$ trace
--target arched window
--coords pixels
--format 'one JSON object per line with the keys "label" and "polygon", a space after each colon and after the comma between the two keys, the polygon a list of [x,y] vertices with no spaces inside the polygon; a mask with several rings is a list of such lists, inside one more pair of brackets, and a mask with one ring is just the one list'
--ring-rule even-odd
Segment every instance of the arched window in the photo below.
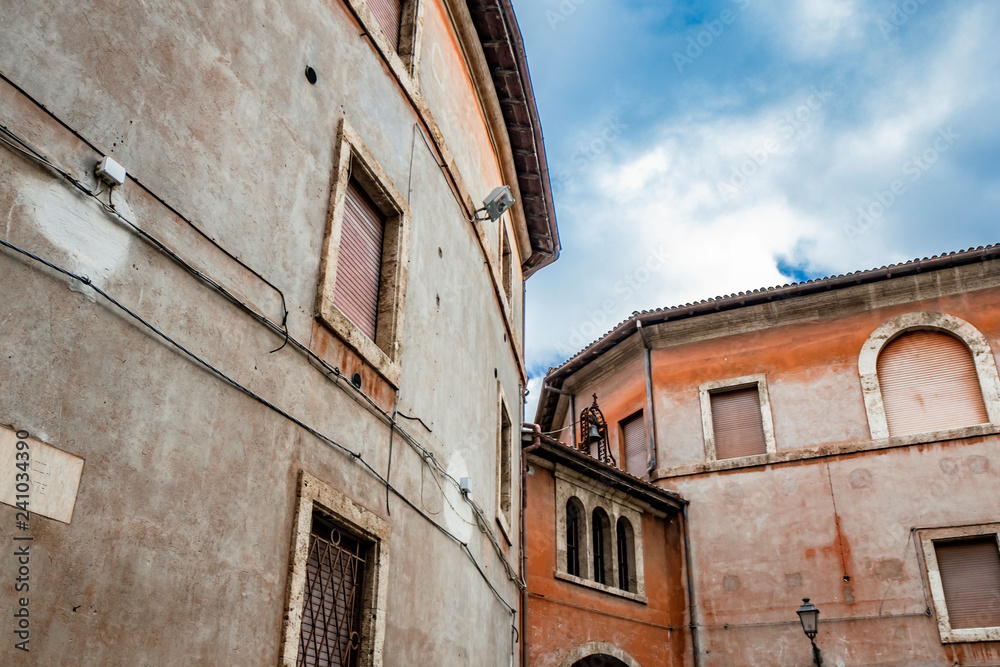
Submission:
{"label": "arched window", "polygon": [[936,431],[988,423],[989,419],[973,357],[966,345],[956,337],[940,331],[917,330],[905,332],[892,340],[882,349],[877,361],[877,374],[890,436]]}
{"label": "arched window", "polygon": [[623,590],[633,592],[637,590],[637,577],[635,561],[635,545],[634,532],[628,519],[622,517],[618,519],[616,528],[617,542],[618,576],[618,587]]}
{"label": "arched window", "polygon": [[606,512],[602,508],[597,508],[593,511],[592,520],[593,548],[594,581],[601,584],[607,585],[612,576],[612,563],[610,550],[610,521]]}
{"label": "arched window", "polygon": [[566,535],[567,573],[574,576],[580,576],[580,518],[581,514],[579,500],[570,497],[566,507]]}

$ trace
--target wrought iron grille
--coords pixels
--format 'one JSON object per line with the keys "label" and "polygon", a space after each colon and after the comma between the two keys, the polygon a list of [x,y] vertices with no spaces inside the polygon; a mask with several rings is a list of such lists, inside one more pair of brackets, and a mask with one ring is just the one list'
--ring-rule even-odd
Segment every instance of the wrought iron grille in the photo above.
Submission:
{"label": "wrought iron grille", "polygon": [[356,667],[361,643],[360,626],[364,586],[366,559],[370,545],[351,536],[318,516],[314,516],[307,559],[304,604],[297,663],[297,667]]}

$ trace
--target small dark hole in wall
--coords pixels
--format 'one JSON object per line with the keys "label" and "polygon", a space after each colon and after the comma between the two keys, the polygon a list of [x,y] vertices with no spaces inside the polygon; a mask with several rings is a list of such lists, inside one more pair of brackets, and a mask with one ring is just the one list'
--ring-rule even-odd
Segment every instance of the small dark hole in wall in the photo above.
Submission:
{"label": "small dark hole in wall", "polygon": [[354,373],[351,378],[351,382],[357,389],[361,389],[362,383],[362,379],[360,373]]}
{"label": "small dark hole in wall", "polygon": [[845,583],[846,582],[850,582],[851,579],[850,576],[846,576],[846,575],[843,578]]}
{"label": "small dark hole in wall", "polygon": [[498,371],[495,367],[494,371],[494,375],[496,379],[498,376]]}
{"label": "small dark hole in wall", "polygon": [[315,70],[311,66],[307,66],[305,70],[305,75],[309,83],[315,85],[317,81],[317,74]]}

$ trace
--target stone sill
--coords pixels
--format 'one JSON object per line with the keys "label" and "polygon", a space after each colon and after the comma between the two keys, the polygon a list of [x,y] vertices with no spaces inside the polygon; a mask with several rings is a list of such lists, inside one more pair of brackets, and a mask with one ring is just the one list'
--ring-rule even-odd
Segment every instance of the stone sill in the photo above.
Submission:
{"label": "stone sill", "polygon": [[772,453],[737,458],[680,465],[657,470],[650,480],[655,482],[663,479],[790,462],[869,451],[992,435],[1000,433],[1000,424],[985,424],[941,431],[897,436],[881,439],[839,442],[795,449],[779,450]]}
{"label": "stone sill", "polygon": [[555,578],[603,592],[609,594],[625,598],[643,604],[648,604],[648,598],[644,596],[617,588],[608,586],[586,579],[556,571],[554,575]]}

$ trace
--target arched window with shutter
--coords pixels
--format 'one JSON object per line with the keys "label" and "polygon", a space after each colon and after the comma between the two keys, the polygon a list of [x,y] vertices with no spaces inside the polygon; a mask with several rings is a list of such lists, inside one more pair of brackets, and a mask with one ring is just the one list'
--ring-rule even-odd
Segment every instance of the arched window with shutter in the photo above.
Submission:
{"label": "arched window with shutter", "polygon": [[617,522],[616,529],[618,569],[618,587],[623,590],[631,592],[637,592],[637,578],[634,531],[630,522],[624,517],[620,517]]}
{"label": "arched window with shutter", "polygon": [[608,515],[602,508],[599,507],[593,510],[592,521],[593,553],[593,580],[598,583],[606,585],[612,580],[612,564],[610,522]]}
{"label": "arched window with shutter", "polygon": [[567,558],[566,573],[574,576],[582,576],[581,571],[581,525],[584,514],[581,502],[575,497],[567,500],[566,513],[566,552]]}
{"label": "arched window with shutter", "polygon": [[878,359],[877,370],[889,435],[901,435],[936,431],[988,423],[989,421],[974,360],[968,348],[963,342],[950,334],[938,331],[917,330],[902,333],[884,347]]}
{"label": "arched window with shutter", "polygon": [[870,335],[862,348],[858,363],[859,374],[871,435],[875,439],[1000,423],[1000,379],[993,350],[985,337],[971,324],[951,315],[936,312],[920,311],[899,315],[885,322]]}

